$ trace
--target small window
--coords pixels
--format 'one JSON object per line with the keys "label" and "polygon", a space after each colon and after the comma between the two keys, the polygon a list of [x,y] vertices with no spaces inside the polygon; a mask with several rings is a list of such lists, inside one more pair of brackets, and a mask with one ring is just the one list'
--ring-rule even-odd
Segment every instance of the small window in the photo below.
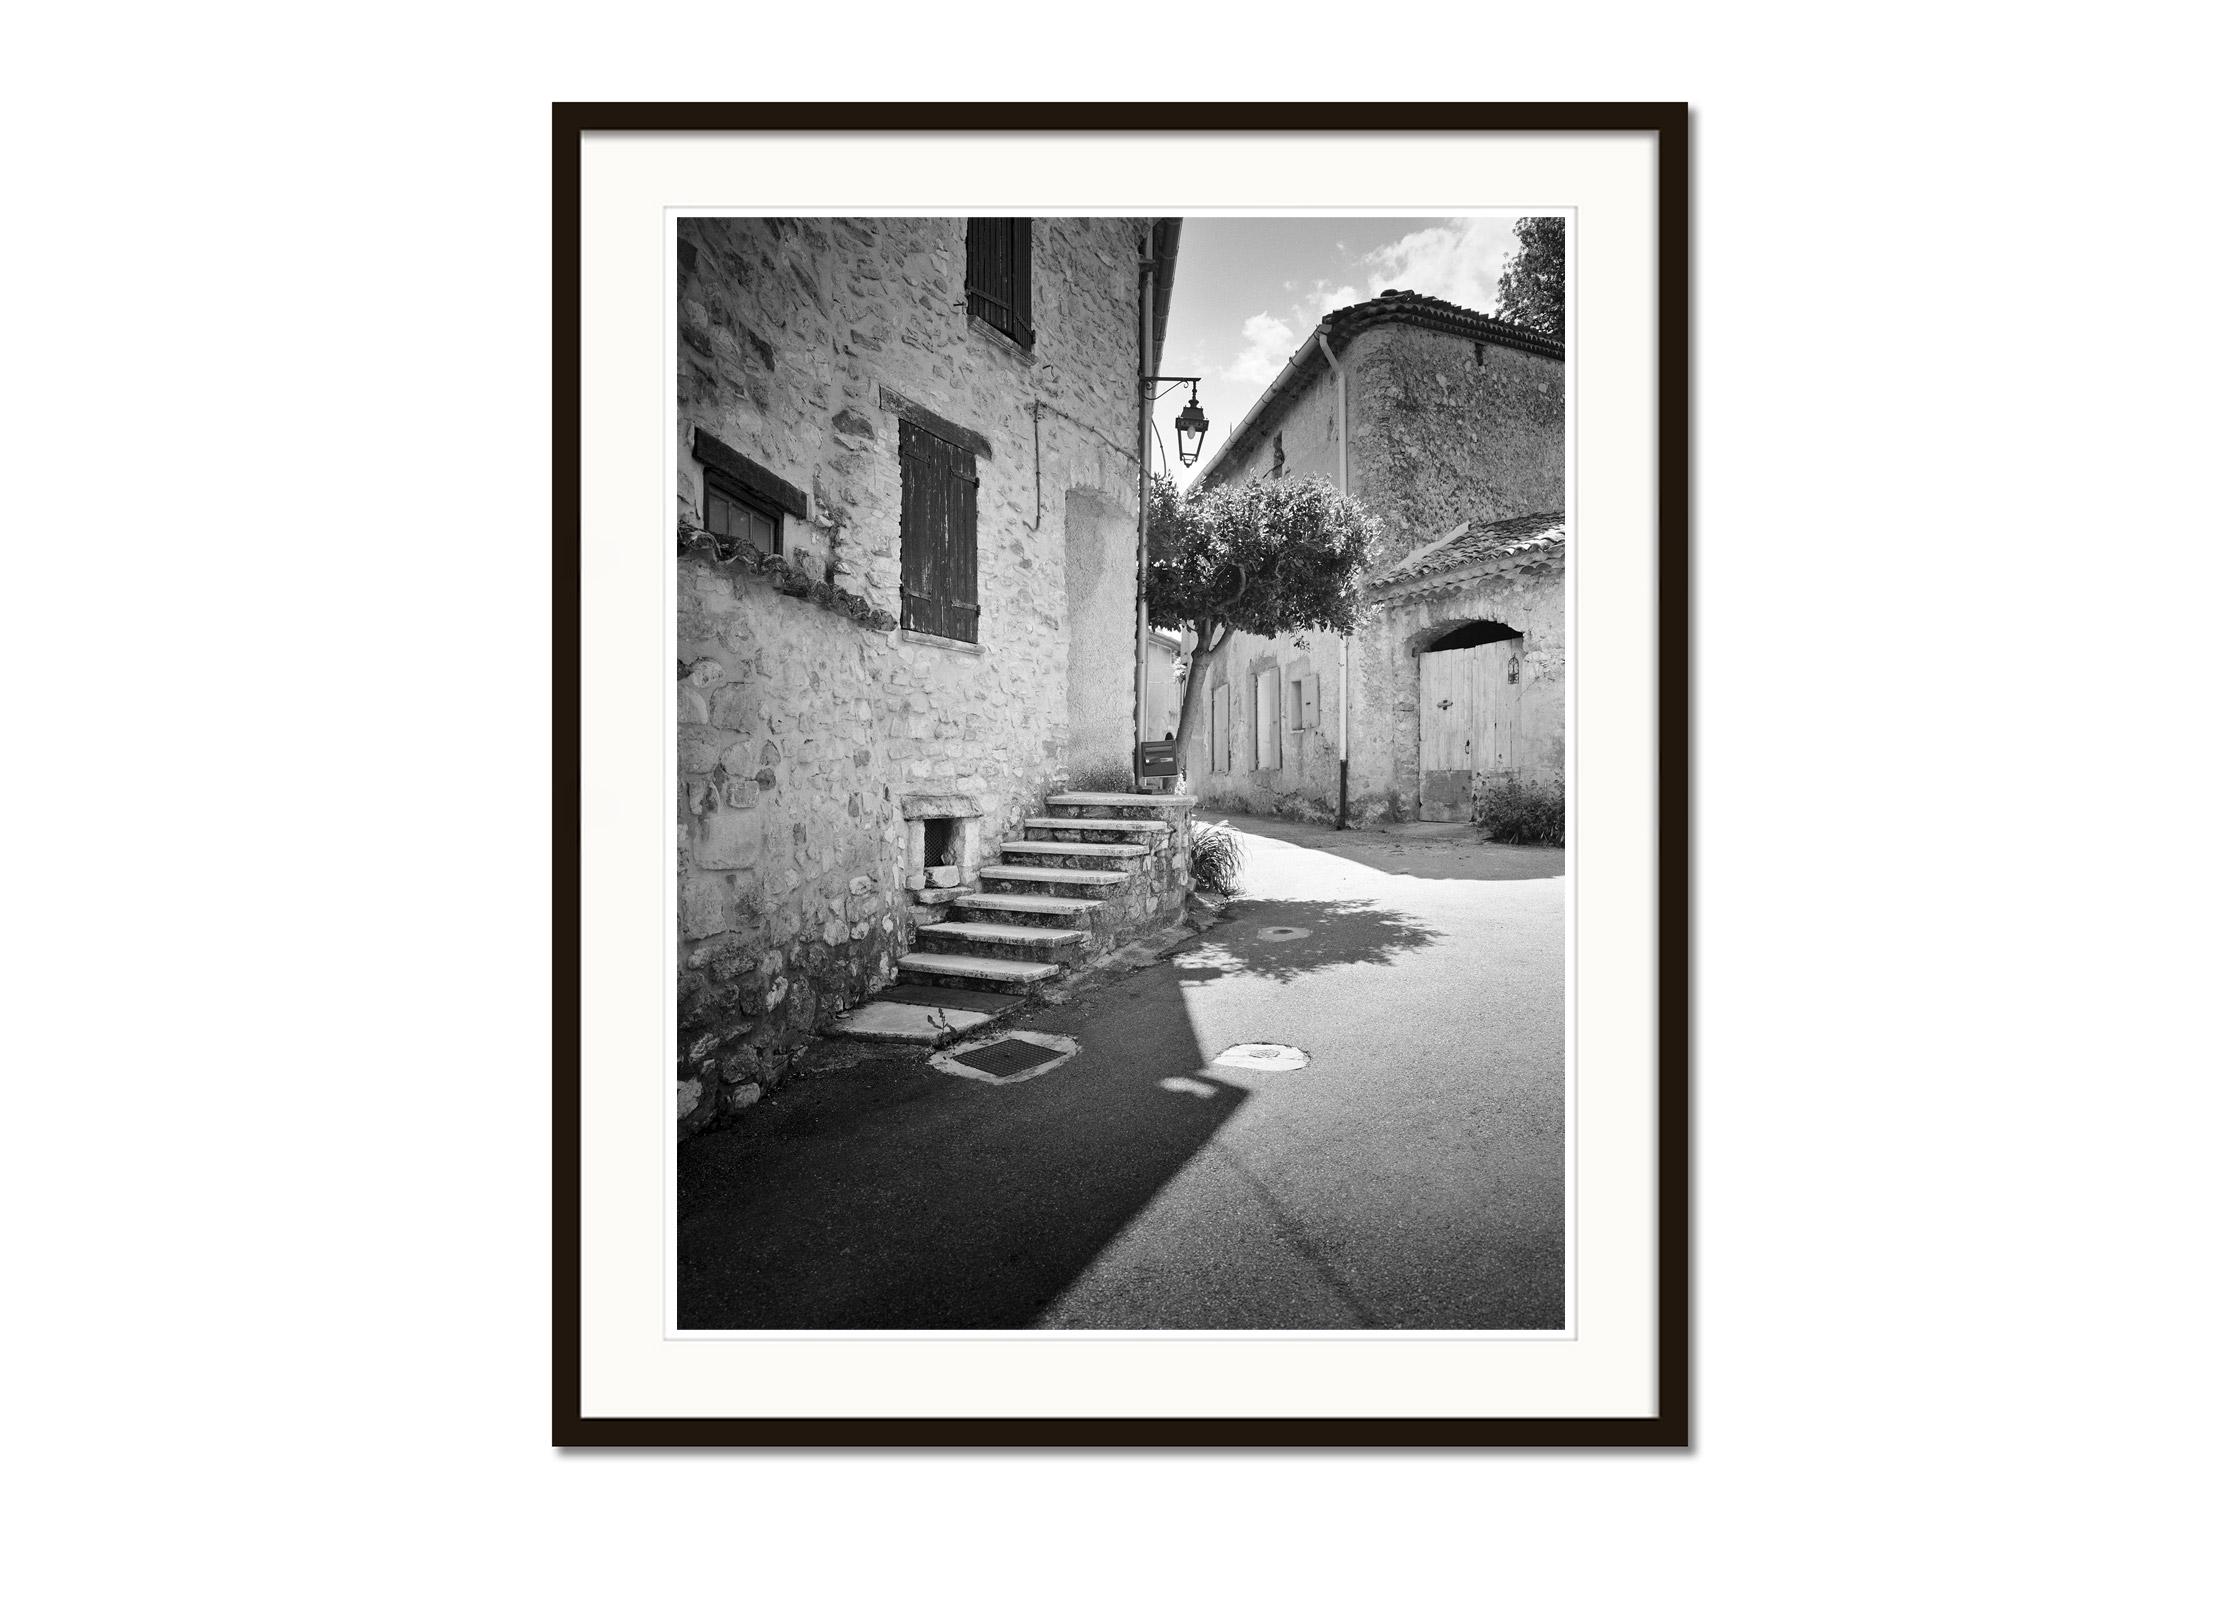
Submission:
{"label": "small window", "polygon": [[971,219],[966,220],[966,301],[970,315],[1029,350],[1033,348],[1032,311],[1032,219]]}
{"label": "small window", "polygon": [[735,549],[746,549],[765,556],[783,554],[783,512],[740,486],[726,481],[711,471],[707,476],[705,523],[708,531],[720,541],[729,541]]}
{"label": "small window", "polygon": [[1302,680],[1292,679],[1287,685],[1288,711],[1288,727],[1295,732],[1306,727],[1306,715],[1304,687]]}
{"label": "small window", "polygon": [[704,525],[725,552],[751,551],[765,556],[785,553],[785,518],[807,519],[808,500],[799,488],[705,431],[694,429],[691,454],[703,469],[704,502],[702,509]]}
{"label": "small window", "polygon": [[1279,480],[1285,473],[1285,455],[1282,435],[1280,431],[1274,435],[1272,451],[1272,467],[1267,477]]}

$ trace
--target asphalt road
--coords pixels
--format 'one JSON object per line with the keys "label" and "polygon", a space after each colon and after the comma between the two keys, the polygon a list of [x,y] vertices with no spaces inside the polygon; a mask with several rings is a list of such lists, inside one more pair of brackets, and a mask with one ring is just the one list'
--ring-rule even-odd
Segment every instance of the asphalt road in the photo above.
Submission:
{"label": "asphalt road", "polygon": [[[681,1148],[679,1315],[693,1328],[1548,1329],[1564,1322],[1562,851],[1491,846],[1438,824],[1354,834],[1240,816],[1249,851],[1243,888],[1225,921],[1169,958],[1064,1006],[1005,1018],[1005,1025],[1078,1038],[1080,1052],[1040,1078],[998,1087],[944,1076],[900,1049],[792,1084],[753,1115]],[[1287,1073],[1213,1064],[1225,1049],[1250,1042],[1297,1046],[1311,1064]]]}

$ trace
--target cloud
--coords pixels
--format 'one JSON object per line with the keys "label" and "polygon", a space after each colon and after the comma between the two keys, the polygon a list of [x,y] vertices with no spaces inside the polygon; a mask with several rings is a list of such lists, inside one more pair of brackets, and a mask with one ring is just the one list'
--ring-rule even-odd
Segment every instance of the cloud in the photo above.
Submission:
{"label": "cloud", "polygon": [[1263,385],[1276,376],[1299,342],[1289,323],[1271,313],[1259,312],[1247,319],[1241,331],[1246,347],[1219,375],[1232,381],[1255,386]]}
{"label": "cloud", "polygon": [[1513,217],[1479,217],[1455,219],[1412,233],[1391,244],[1369,251],[1361,260],[1370,271],[1370,296],[1389,288],[1407,289],[1445,299],[1470,309],[1493,313],[1501,270],[1516,248]]}

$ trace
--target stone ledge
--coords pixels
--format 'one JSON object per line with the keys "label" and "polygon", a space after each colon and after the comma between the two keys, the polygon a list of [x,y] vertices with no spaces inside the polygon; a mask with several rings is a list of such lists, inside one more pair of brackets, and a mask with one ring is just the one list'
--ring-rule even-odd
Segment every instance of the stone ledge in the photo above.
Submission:
{"label": "stone ledge", "polygon": [[978,655],[985,653],[985,645],[952,639],[943,636],[924,633],[905,627],[900,629],[899,636],[903,642],[953,651]]}
{"label": "stone ledge", "polygon": [[857,596],[826,581],[813,579],[781,555],[759,556],[747,550],[724,551],[715,535],[680,519],[678,530],[678,551],[683,556],[700,556],[718,568],[754,576],[784,594],[798,597],[875,632],[887,632],[896,629],[899,619]]}

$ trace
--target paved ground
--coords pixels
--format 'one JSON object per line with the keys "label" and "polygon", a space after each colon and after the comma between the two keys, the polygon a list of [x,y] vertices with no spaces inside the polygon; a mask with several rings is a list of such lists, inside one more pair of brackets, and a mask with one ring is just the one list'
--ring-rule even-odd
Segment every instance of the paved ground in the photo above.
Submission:
{"label": "paved ground", "polygon": [[[680,1151],[680,1314],[690,1327],[1542,1328],[1562,1325],[1562,850],[1485,846],[1460,825],[1421,824],[1361,834],[1239,816],[1249,849],[1244,890],[1224,922],[1171,958],[1065,1006],[1009,1016],[1006,1025],[1078,1037],[1080,1053],[1040,1079],[994,1087],[942,1075],[900,1049],[790,1086],[752,1117],[689,1142]],[[1210,1064],[1224,1049],[1253,1041],[1301,1046],[1313,1063],[1298,1072],[1266,1073]]]}

